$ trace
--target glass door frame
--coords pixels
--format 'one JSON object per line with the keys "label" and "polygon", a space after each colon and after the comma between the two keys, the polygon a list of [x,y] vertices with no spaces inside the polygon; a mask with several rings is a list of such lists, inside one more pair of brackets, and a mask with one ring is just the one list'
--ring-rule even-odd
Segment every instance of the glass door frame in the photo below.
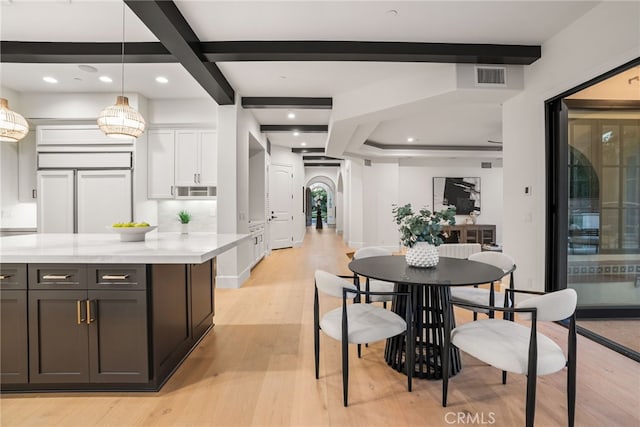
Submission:
{"label": "glass door frame", "polygon": [[[640,64],[639,57],[606,73],[545,101],[546,197],[546,216],[547,220],[545,234],[545,291],[552,291],[567,288],[568,248],[568,211],[569,207],[568,170],[568,108],[565,102],[564,98]],[[576,314],[578,318],[597,317],[637,317],[640,307],[633,306],[591,309],[577,309]],[[633,107],[637,108],[638,103],[634,101],[594,101],[594,107],[616,109],[623,109]]]}

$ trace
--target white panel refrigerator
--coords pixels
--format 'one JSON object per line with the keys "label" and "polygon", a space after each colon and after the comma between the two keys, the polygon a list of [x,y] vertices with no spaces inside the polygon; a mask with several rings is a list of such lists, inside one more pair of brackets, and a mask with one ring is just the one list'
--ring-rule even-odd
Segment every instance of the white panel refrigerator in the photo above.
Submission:
{"label": "white panel refrigerator", "polygon": [[127,222],[132,220],[132,190],[131,169],[84,170],[80,169],[51,169],[38,171],[37,179],[38,183],[37,201],[38,205],[38,232],[45,233],[102,233],[107,232],[105,227],[117,222]]}

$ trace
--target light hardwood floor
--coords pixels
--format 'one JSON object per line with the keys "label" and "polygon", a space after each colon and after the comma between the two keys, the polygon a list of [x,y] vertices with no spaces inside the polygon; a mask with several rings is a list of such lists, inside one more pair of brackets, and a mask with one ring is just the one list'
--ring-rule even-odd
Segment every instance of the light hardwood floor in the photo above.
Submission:
{"label": "light hardwood floor", "polygon": [[[218,289],[216,295],[216,325],[159,393],[83,393],[2,395],[0,402],[1,426],[288,426],[430,426],[475,425],[524,426],[524,377],[511,375],[507,385],[501,385],[500,372],[464,355],[464,369],[450,381],[449,407],[441,408],[441,381],[414,380],[414,392],[407,393],[405,377],[387,367],[382,358],[383,344],[378,342],[363,350],[363,359],[356,359],[355,348],[351,348],[350,407],[342,407],[340,356],[338,343],[322,335],[320,381],[314,378],[313,345],[313,273],[316,268],[347,274],[347,248],[332,229],[317,230],[309,228],[303,247],[275,251],[253,270],[251,279],[239,290]],[[578,341],[577,426],[640,426],[640,365],[579,336]],[[566,426],[566,371],[538,379],[536,426]],[[550,324],[540,330],[565,344],[565,329]],[[459,414],[468,422],[455,424]],[[470,317],[459,313],[459,319]]]}

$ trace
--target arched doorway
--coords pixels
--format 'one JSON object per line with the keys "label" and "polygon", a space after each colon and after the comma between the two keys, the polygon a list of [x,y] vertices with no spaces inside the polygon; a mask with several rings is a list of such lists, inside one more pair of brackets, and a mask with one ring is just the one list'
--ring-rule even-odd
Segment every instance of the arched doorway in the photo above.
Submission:
{"label": "arched doorway", "polygon": [[320,203],[323,221],[323,225],[333,228],[336,228],[336,196],[335,183],[330,177],[319,175],[310,179],[307,183],[307,190],[305,193],[307,199],[305,205],[307,208],[307,226],[316,226],[316,204]]}

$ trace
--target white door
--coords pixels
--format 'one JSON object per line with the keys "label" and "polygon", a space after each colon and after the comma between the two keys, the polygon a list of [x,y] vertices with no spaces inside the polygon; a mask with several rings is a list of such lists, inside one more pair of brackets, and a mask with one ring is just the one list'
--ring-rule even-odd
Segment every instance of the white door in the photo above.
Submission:
{"label": "white door", "polygon": [[74,233],[74,172],[71,170],[53,170],[49,171],[37,171],[37,208],[38,232],[43,233]]}
{"label": "white door", "polygon": [[270,222],[270,241],[272,249],[277,249],[291,247],[293,246],[293,218],[292,214],[293,198],[293,183],[292,166],[288,165],[283,165],[271,164],[269,184],[269,204],[271,211],[269,214]]}
{"label": "white door", "polygon": [[132,220],[131,197],[131,170],[104,170],[98,171],[87,170],[78,172],[77,181],[77,227],[78,233],[106,233],[105,227],[117,222],[128,222]]}
{"label": "white door", "polygon": [[199,172],[200,156],[200,145],[197,131],[193,130],[177,130],[175,133],[175,186],[194,186],[198,185],[197,176]]}
{"label": "white door", "polygon": [[169,199],[174,197],[174,130],[161,130],[150,130],[148,133],[148,157],[147,161],[148,175],[148,199]]}
{"label": "white door", "polygon": [[199,137],[201,148],[200,168],[198,184],[202,186],[217,186],[217,171],[218,167],[217,162],[217,135],[215,131],[210,130],[199,131]]}

